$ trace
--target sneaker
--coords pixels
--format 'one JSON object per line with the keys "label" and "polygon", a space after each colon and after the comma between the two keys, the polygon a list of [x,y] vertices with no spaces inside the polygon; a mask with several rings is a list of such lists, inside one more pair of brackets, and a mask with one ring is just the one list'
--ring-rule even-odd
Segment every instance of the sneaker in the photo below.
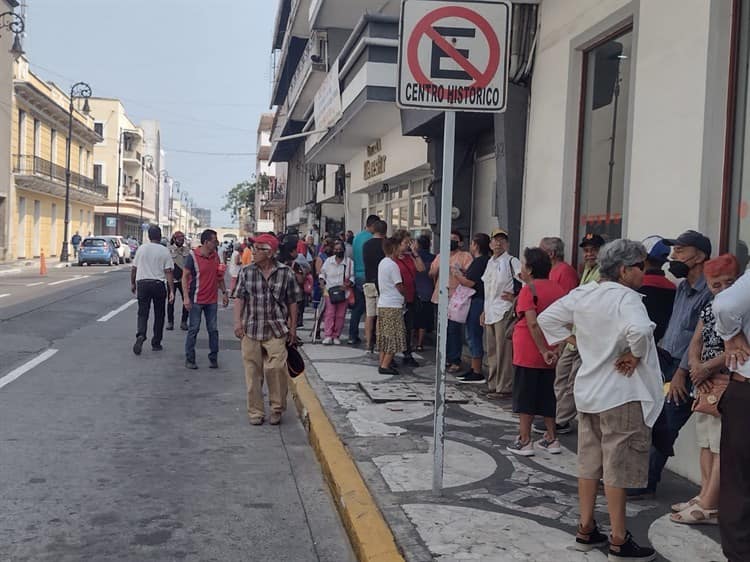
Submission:
{"label": "sneaker", "polygon": [[404,357],[402,361],[402,365],[406,366],[419,367],[419,363],[415,360],[413,356],[409,355]]}
{"label": "sneaker", "polygon": [[518,439],[512,444],[507,446],[506,450],[514,454],[522,456],[533,456],[534,454],[533,442],[530,439],[528,443],[524,444]]}
{"label": "sneaker", "polygon": [[[564,424],[556,424],[556,434],[566,434],[571,433],[573,429],[570,423],[568,422]],[[534,423],[532,427],[532,432],[539,434],[543,434],[547,432],[546,426],[543,421],[539,421]]]}
{"label": "sneaker", "polygon": [[480,373],[478,373],[471,371],[458,378],[460,382],[470,384],[482,384],[486,383],[486,378]]}
{"label": "sneaker", "polygon": [[166,330],[170,331],[174,330],[174,324],[173,322],[169,322],[166,326]]}
{"label": "sneaker", "polygon": [[584,532],[579,524],[575,540],[576,542],[575,547],[577,551],[584,552],[588,552],[593,549],[605,546],[610,542],[607,536],[599,531],[598,527],[594,521],[593,531]]}
{"label": "sneaker", "polygon": [[281,422],[282,414],[277,412],[272,412],[274,413],[271,413],[269,421],[270,425],[279,425]]}
{"label": "sneaker", "polygon": [[612,562],[651,562],[657,557],[654,549],[650,547],[642,547],[635,543],[631,533],[626,531],[625,542],[621,545],[615,545],[610,541],[609,547],[608,560]]}
{"label": "sneaker", "polygon": [[218,369],[219,367],[217,359],[209,359],[210,363],[209,368],[214,369]]}
{"label": "sneaker", "polygon": [[398,375],[400,374],[398,370],[391,366],[386,368],[380,367],[378,369],[378,373],[382,375]]}
{"label": "sneaker", "polygon": [[249,424],[252,425],[259,426],[263,424],[265,418],[261,417],[259,418],[249,418]]}
{"label": "sneaker", "polygon": [[363,341],[359,338],[354,338],[356,339],[350,339],[348,343],[350,344],[348,345],[356,346],[360,345],[362,342]]}
{"label": "sneaker", "polygon": [[332,338],[328,337],[327,337],[322,340],[322,344],[325,345],[332,345],[333,341]]}
{"label": "sneaker", "polygon": [[160,344],[152,344],[152,350],[155,351],[161,351],[163,350],[163,346]]}
{"label": "sneaker", "polygon": [[133,346],[133,350],[134,354],[139,355],[141,354],[143,343],[145,342],[146,338],[143,336],[138,336]]}
{"label": "sneaker", "polygon": [[535,447],[546,451],[551,454],[561,454],[561,447],[559,441],[556,439],[550,441],[545,437],[535,442]]}
{"label": "sneaker", "polygon": [[181,322],[180,327],[181,330],[186,331],[188,330],[188,326],[187,322]]}
{"label": "sneaker", "polygon": [[340,339],[341,338],[333,338],[333,344],[336,345],[341,345],[342,343]]}
{"label": "sneaker", "polygon": [[655,496],[655,489],[647,488],[627,488],[626,491],[627,499],[632,501],[647,500],[653,499]]}
{"label": "sneaker", "polygon": [[189,369],[194,370],[198,369],[198,368],[197,364],[193,361],[186,360],[185,365],[186,368]]}

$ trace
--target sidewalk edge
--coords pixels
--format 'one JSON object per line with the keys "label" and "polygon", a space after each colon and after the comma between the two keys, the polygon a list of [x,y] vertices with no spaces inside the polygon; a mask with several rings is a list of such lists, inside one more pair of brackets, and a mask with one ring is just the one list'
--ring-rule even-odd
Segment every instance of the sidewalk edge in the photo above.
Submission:
{"label": "sidewalk edge", "polygon": [[397,547],[395,539],[353,460],[335,430],[304,374],[291,381],[291,390],[298,413],[308,433],[309,440],[322,467],[324,475],[350,540],[359,560],[363,562],[403,562],[404,558]]}

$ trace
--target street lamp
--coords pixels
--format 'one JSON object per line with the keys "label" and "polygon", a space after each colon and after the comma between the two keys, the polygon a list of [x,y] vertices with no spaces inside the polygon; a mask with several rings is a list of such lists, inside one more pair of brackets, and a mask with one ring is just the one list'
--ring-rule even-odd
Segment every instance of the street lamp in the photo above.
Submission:
{"label": "street lamp", "polygon": [[180,194],[181,183],[177,180],[173,180],[171,185],[170,194],[169,210],[170,226],[171,232],[173,233],[177,230],[179,230],[179,224],[178,220],[175,216],[174,207],[174,195],[175,191]]}
{"label": "street lamp", "polygon": [[60,258],[61,262],[69,262],[69,251],[68,242],[70,215],[70,188],[71,170],[72,132],[74,101],[75,98],[81,98],[85,99],[82,111],[86,116],[90,113],[90,109],[88,99],[93,94],[90,86],[84,82],[77,82],[71,87],[69,101],[69,109],[68,132],[66,143],[66,169],[65,208],[64,231],[63,243]]}
{"label": "street lamp", "polygon": [[153,157],[147,154],[143,156],[142,161],[142,172],[140,196],[140,212],[139,223],[141,230],[141,241],[143,237],[143,206],[145,187],[145,169],[147,163],[151,168],[153,165]]}
{"label": "street lamp", "polygon": [[25,21],[21,16],[13,12],[8,11],[0,14],[0,29],[10,29],[15,36],[10,52],[16,60],[25,53],[21,44],[20,35],[25,31]]}

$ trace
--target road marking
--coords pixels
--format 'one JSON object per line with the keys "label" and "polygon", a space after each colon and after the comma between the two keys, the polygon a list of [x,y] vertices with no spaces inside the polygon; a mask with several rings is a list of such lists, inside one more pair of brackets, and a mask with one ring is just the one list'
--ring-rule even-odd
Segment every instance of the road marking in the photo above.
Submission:
{"label": "road marking", "polygon": [[132,299],[123,305],[112,311],[111,311],[97,320],[99,322],[105,322],[109,320],[116,315],[125,310],[132,305],[137,302],[137,299]]}
{"label": "road marking", "polygon": [[0,389],[9,384],[24,374],[48,359],[57,353],[58,349],[48,349],[33,359],[15,369],[0,379]]}
{"label": "road marking", "polygon": [[0,294],[0,298],[2,298],[7,297],[12,295],[8,293],[6,294]]}
{"label": "road marking", "polygon": [[9,269],[0,271],[0,276],[9,275],[21,272],[22,270],[19,268],[11,268],[13,269]]}
{"label": "road marking", "polygon": [[65,283],[82,279],[89,277],[89,275],[76,275],[74,277],[50,283],[48,283],[49,286],[53,286]]}
{"label": "road marking", "polygon": [[43,282],[37,282],[33,283],[30,283],[25,286],[27,287],[32,287],[42,285],[45,283]]}

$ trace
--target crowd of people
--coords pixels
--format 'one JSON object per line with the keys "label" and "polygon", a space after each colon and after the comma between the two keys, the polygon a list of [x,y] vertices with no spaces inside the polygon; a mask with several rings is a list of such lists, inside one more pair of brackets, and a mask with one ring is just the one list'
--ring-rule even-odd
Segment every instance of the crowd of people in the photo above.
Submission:
{"label": "crowd of people", "polygon": [[[682,426],[694,415],[700,456],[701,489],[697,496],[672,505],[674,524],[720,524],[724,550],[731,561],[750,560],[750,462],[743,432],[749,420],[750,379],[750,273],[738,280],[742,265],[731,253],[712,258],[711,240],[692,229],[673,239],[652,236],[641,242],[624,239],[608,241],[598,234],[587,233],[579,243],[583,264],[580,273],[566,261],[563,240],[549,236],[523,251],[522,261],[509,253],[510,235],[501,228],[473,235],[466,252],[462,232],[451,231],[448,284],[449,303],[445,369],[460,382],[485,385],[478,391],[491,400],[510,400],[519,420],[517,439],[506,448],[515,455],[532,456],[536,450],[558,455],[562,449],[557,435],[572,431],[577,422],[580,520],[575,545],[581,552],[608,544],[611,560],[652,560],[654,549],[637,544],[626,526],[626,501],[654,496]],[[307,305],[321,312],[324,345],[342,345],[346,314],[349,309],[348,342],[378,353],[379,374],[398,375],[400,366],[418,366],[412,351],[424,352],[435,326],[440,257],[431,252],[432,238],[399,229],[388,236],[388,224],[371,214],[363,231],[331,237],[316,231],[305,237],[264,234],[236,245],[229,257],[230,291],[224,287],[224,264],[214,230],[203,231],[200,246],[190,251],[177,231],[166,250],[159,243],[162,234],[156,226],[149,229],[149,241],[138,253],[132,271],[133,290],[139,302],[136,354],[141,354],[151,302],[156,316],[151,348],[160,351],[166,301],[168,331],[174,328],[174,291],[179,291],[184,301],[180,327],[187,332],[185,346],[186,368],[196,369],[195,342],[203,315],[209,332],[209,365],[217,368],[218,344],[216,313],[220,293],[225,306],[234,297],[234,332],[242,342],[249,423],[260,426],[265,420],[262,392],[264,380],[268,386],[271,424],[279,424],[286,405],[287,347],[298,344],[297,330]],[[600,531],[594,516],[600,482],[604,487],[611,527],[609,537]]]}

